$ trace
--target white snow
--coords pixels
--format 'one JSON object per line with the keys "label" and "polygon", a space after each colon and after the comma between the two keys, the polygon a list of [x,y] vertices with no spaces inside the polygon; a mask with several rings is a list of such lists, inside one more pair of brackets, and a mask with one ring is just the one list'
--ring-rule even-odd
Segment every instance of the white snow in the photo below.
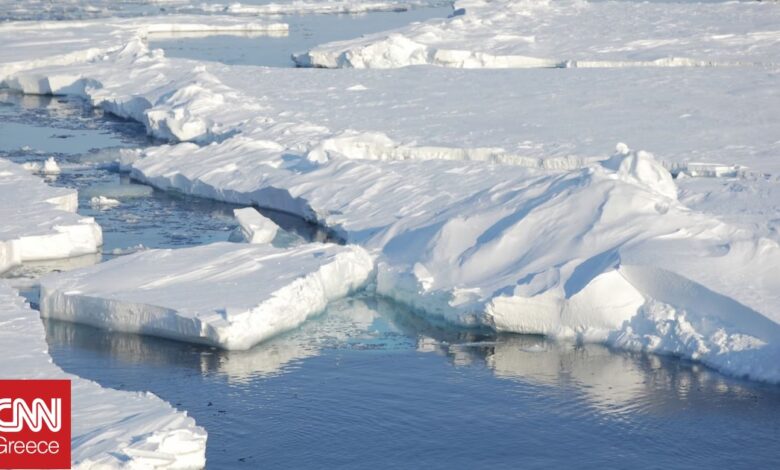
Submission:
{"label": "white snow", "polygon": [[234,209],[234,215],[239,224],[240,232],[243,240],[249,243],[258,244],[270,243],[276,236],[279,227],[272,221],[258,212],[258,211],[251,207],[239,209]]}
{"label": "white snow", "polygon": [[43,316],[88,324],[119,331],[149,334],[232,349],[246,349],[277,334],[297,327],[310,317],[322,311],[328,302],[345,296],[368,282],[373,272],[372,257],[360,247],[319,244],[310,244],[282,250],[268,245],[251,245],[222,242],[204,246],[173,250],[146,250],[83,269],[46,276],[41,281],[41,312]]}
{"label": "white snow", "polygon": [[194,420],[150,393],[129,392],[106,389],[95,383],[64,372],[53,363],[48,353],[44,328],[37,313],[4,281],[0,280],[0,344],[3,360],[0,366],[0,375],[5,379],[69,379],[72,385],[72,460],[74,469],[115,468],[137,469],[142,468],[196,469],[205,467],[206,432],[195,424]]}
{"label": "white snow", "polygon": [[642,66],[665,67],[688,67],[729,66],[751,64],[777,64],[780,50],[780,10],[770,2],[713,2],[704,6],[694,2],[646,2],[562,0],[459,0],[454,3],[455,14],[448,19],[432,20],[391,31],[372,34],[361,38],[322,45],[294,58],[302,66],[366,68],[390,68],[424,64],[461,68],[610,67]]}
{"label": "white snow", "polygon": [[5,159],[0,158],[0,222],[0,273],[25,261],[47,260],[65,258],[98,252],[99,248],[102,244],[102,231],[92,218],[81,216],[75,213],[78,204],[76,190],[51,187],[38,177],[30,174],[26,169]]}

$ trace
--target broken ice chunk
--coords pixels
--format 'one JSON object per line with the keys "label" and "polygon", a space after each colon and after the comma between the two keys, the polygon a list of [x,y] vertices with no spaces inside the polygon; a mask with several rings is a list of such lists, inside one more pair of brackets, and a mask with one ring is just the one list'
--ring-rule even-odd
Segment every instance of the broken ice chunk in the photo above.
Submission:
{"label": "broken ice chunk", "polygon": [[246,349],[279,333],[296,328],[307,319],[323,310],[329,302],[343,297],[367,283],[373,274],[373,258],[361,247],[314,243],[283,249],[266,244],[250,245],[223,242],[204,246],[173,250],[147,250],[83,269],[45,276],[41,282],[41,312],[43,316],[76,322],[119,331],[147,334],[232,349]]}
{"label": "broken ice chunk", "polygon": [[251,206],[246,208],[238,209],[234,209],[234,215],[240,226],[237,231],[240,236],[239,238],[249,243],[258,244],[270,243],[275,237],[279,227],[271,220],[261,214]]}

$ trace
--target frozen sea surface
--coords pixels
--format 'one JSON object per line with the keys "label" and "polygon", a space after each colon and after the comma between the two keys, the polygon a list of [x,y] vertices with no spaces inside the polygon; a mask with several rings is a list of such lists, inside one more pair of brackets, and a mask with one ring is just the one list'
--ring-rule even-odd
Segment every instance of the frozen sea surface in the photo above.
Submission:
{"label": "frozen sea surface", "polygon": [[[54,361],[67,371],[120,390],[149,390],[189,413],[208,431],[208,468],[444,468],[547,468],[551,467],[768,468],[780,460],[780,388],[725,377],[705,367],[673,358],[613,351],[602,346],[552,342],[536,336],[505,335],[458,329],[426,320],[387,300],[359,295],[332,305],[325,313],[295,330],[244,352],[229,352],[142,336],[113,333],[58,321],[46,321],[47,338]],[[95,216],[105,229],[104,259],[140,244],[150,247],[181,247],[226,239],[235,225],[231,206],[134,187],[132,182],[93,163],[102,148],[146,146],[150,143],[135,124],[104,116],[73,100],[0,94],[0,133],[13,126],[20,131],[6,132],[0,153],[18,161],[40,161],[54,154],[64,170],[54,183],[81,189],[80,212]],[[300,238],[317,238],[316,231],[306,236],[305,225],[291,216],[286,226],[275,213],[277,222]],[[88,198],[96,193],[118,198],[120,205],[112,208],[92,207]]]}
{"label": "frozen sea surface", "polygon": [[278,67],[293,67],[294,63],[291,58],[291,54],[306,51],[321,43],[349,39],[381,30],[397,28],[415,22],[435,18],[445,18],[453,12],[450,6],[412,9],[400,12],[376,12],[360,15],[295,15],[272,17],[276,21],[289,24],[289,33],[284,36],[250,35],[208,35],[200,37],[170,35],[149,40],[149,47],[163,49],[167,57],[173,57],[222,62],[231,65],[256,65]]}

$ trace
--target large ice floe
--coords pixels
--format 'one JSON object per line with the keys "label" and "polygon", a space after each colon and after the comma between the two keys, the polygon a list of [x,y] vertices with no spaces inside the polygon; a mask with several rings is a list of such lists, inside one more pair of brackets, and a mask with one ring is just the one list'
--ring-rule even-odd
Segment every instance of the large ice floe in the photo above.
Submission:
{"label": "large ice floe", "polygon": [[638,66],[703,66],[777,63],[780,50],[779,10],[769,2],[713,2],[705,7],[693,2],[647,2],[560,0],[459,0],[454,3],[454,14],[446,20],[432,20],[391,31],[323,45],[295,57],[297,64],[318,67],[389,68],[423,64],[465,68],[605,67]]}
{"label": "large ice floe", "polygon": [[[726,372],[774,381],[780,378],[778,366],[778,280],[771,272],[780,260],[778,243],[686,208],[676,200],[677,189],[669,173],[646,152],[630,152],[623,146],[605,162],[575,171],[544,171],[518,167],[442,161],[380,162],[338,159],[305,171],[281,166],[283,155],[235,152],[234,141],[198,149],[188,145],[153,149],[133,167],[135,176],[159,187],[240,202],[266,205],[300,214],[334,228],[348,241],[379,251],[377,291],[425,311],[465,325],[487,324],[499,330],[606,342],[623,347],[673,353],[697,359]],[[235,171],[213,171],[234,164]]]}
{"label": "large ice floe", "polygon": [[[544,45],[539,57],[578,65],[676,65],[658,58],[685,57],[683,65],[743,65],[702,69],[647,69],[462,71],[428,67],[401,70],[327,71],[234,67],[167,58],[146,46],[141,28],[106,38],[99,24],[60,24],[60,30],[106,42],[106,48],[93,58],[81,57],[73,44],[69,61],[56,57],[35,61],[4,51],[13,66],[0,66],[0,78],[6,86],[30,93],[79,94],[105,110],[144,123],[148,132],[171,143],[134,153],[135,162],[122,162],[135,178],[160,188],[210,198],[285,211],[325,225],[349,243],[364,247],[376,260],[376,290],[382,294],[458,324],[488,326],[497,330],[606,343],[617,347],[674,354],[702,361],[722,372],[780,383],[780,279],[772,273],[780,261],[778,242],[738,217],[720,220],[717,209],[700,203],[704,211],[693,210],[678,199],[679,187],[692,178],[673,179],[670,170],[683,177],[702,175],[763,178],[771,184],[777,181],[777,68],[772,64],[778,48],[772,24],[780,11],[774,4],[728,2],[707,6],[619,2],[486,2],[458,4],[454,18],[410,27],[401,36],[430,27],[434,33],[413,39],[438,41],[440,29],[471,44],[509,44],[509,49],[490,49],[490,54],[528,55],[523,46]],[[114,306],[107,311],[126,312],[180,278],[144,277],[145,292],[124,274],[154,264],[142,254],[44,281],[44,312],[123,329],[178,335],[186,323],[192,339],[221,344],[198,329],[231,323],[230,305],[203,302],[209,311],[181,311],[183,304],[158,305],[147,325],[75,305]],[[181,251],[187,265],[219,266],[219,260],[206,262],[208,250],[271,250],[263,245],[216,246]],[[0,25],[0,38],[32,45],[23,24]],[[654,151],[658,157],[620,145],[613,153],[606,149],[623,139]],[[534,41],[518,38],[518,26],[537,28]],[[392,67],[410,63],[379,51]],[[486,40],[470,35],[457,24],[468,24]],[[107,278],[122,279],[121,286],[106,286]],[[223,276],[244,275],[222,266]],[[184,276],[172,293],[190,283]],[[754,197],[739,204],[765,204]]]}
{"label": "large ice floe", "polygon": [[297,327],[311,316],[323,311],[329,301],[338,299],[361,287],[372,277],[373,261],[363,248],[313,243],[290,248],[278,248],[265,244],[238,244],[226,242],[178,250],[147,250],[87,268],[44,277],[41,282],[41,312],[43,316],[78,322],[120,331],[149,334],[232,349],[246,349],[277,334]]}
{"label": "large ice floe", "polygon": [[7,283],[0,281],[0,342],[3,360],[0,370],[3,379],[69,379],[72,385],[72,462],[75,469],[120,468],[134,469],[143,468],[196,469],[205,467],[206,433],[184,412],[178,411],[162,400],[150,393],[129,392],[106,389],[95,383],[66,373],[53,364],[47,349],[44,327],[38,315]]}
{"label": "large ice floe", "polygon": [[61,259],[82,255],[96,253],[102,244],[102,231],[93,218],[82,216],[76,213],[78,203],[76,190],[49,186],[40,177],[33,175],[23,167],[0,157],[0,233],[0,273],[25,261]]}

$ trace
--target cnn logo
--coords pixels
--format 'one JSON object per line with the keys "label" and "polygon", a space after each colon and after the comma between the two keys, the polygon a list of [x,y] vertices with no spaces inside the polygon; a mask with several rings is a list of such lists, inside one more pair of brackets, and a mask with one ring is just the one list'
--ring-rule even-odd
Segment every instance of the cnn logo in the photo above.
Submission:
{"label": "cnn logo", "polygon": [[70,468],[71,406],[71,385],[69,380],[0,380],[0,469],[57,469]]}

